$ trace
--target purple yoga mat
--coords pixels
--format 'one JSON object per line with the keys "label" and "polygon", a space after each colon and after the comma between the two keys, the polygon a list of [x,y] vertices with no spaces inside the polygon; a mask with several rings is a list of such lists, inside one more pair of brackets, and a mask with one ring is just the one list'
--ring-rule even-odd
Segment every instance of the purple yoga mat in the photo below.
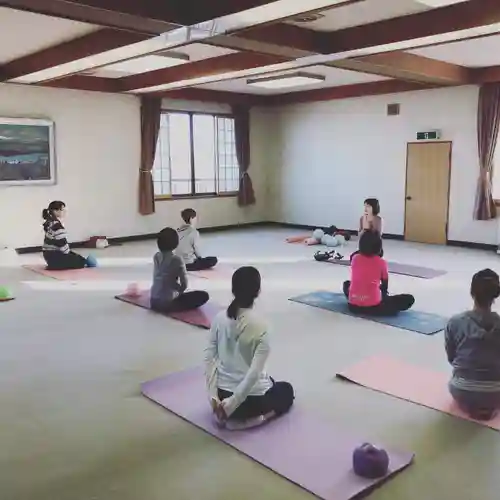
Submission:
{"label": "purple yoga mat", "polygon": [[[164,315],[183,322],[189,324],[203,328],[210,329],[212,321],[216,314],[223,309],[218,305],[209,302],[198,309],[180,312],[174,312]],[[114,297],[118,300],[150,310],[150,300],[149,291],[147,292],[143,292],[136,296],[124,294],[116,296]]]}
{"label": "purple yoga mat", "polygon": [[142,393],[148,398],[187,421],[215,437],[264,466],[324,500],[349,500],[365,494],[379,486],[412,463],[414,455],[409,453],[390,451],[390,471],[387,477],[377,480],[368,480],[356,476],[352,470],[352,455],[354,448],[367,441],[349,435],[333,424],[315,418],[297,403],[288,414],[261,427],[243,431],[232,431],[220,429],[214,425],[206,391],[204,374],[201,367],[168,375],[142,384]]}
{"label": "purple yoga mat", "polygon": [[[430,279],[438,277],[446,274],[446,271],[433,269],[424,267],[398,263],[396,262],[388,262],[388,269],[390,273],[409,276],[421,278],[426,279]],[[328,261],[324,261],[332,264],[336,264],[344,266],[350,266],[350,260],[329,260]]]}

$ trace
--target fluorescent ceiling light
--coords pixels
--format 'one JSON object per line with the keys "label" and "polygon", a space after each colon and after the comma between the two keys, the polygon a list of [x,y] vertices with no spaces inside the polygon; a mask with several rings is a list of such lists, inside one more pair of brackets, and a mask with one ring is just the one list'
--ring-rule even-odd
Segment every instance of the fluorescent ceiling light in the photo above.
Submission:
{"label": "fluorescent ceiling light", "polygon": [[[10,80],[14,83],[37,83],[57,79],[73,74],[79,73],[164,50],[171,49],[192,43],[199,42],[221,35],[226,35],[242,29],[291,17],[304,13],[304,6],[297,1],[283,0],[278,0],[269,4],[225,16],[191,26],[178,28],[146,41],[87,57],[51,68],[46,69]],[[307,0],[307,12],[324,9],[349,2],[349,0]]]}
{"label": "fluorescent ceiling light", "polygon": [[469,0],[418,0],[418,3],[428,6],[432,8],[436,8],[443,7],[455,4],[462,3]]}
{"label": "fluorescent ceiling light", "polygon": [[320,75],[316,75],[305,73],[298,72],[285,75],[271,76],[266,78],[252,79],[247,80],[247,84],[257,87],[269,89],[279,89],[295,87],[320,83],[325,81],[325,76]]}
{"label": "fluorescent ceiling light", "polygon": [[261,76],[267,76],[273,73],[294,70],[319,65],[344,59],[402,50],[410,50],[435,44],[442,44],[474,37],[492,34],[500,32],[500,22],[464,30],[451,32],[382,45],[374,45],[369,47],[330,54],[321,54],[299,58],[293,61],[244,70],[234,71],[221,74],[188,79],[171,83],[131,90],[130,93],[146,93],[171,90],[236,79]]}

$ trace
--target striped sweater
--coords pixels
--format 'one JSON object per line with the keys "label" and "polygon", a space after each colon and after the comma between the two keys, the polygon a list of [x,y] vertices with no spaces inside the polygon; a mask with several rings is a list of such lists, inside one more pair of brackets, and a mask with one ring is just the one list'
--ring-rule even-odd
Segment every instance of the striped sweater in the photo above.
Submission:
{"label": "striped sweater", "polygon": [[45,252],[48,251],[58,251],[67,254],[71,251],[68,243],[66,230],[62,224],[58,219],[50,219],[44,222],[43,226],[45,234],[42,250]]}

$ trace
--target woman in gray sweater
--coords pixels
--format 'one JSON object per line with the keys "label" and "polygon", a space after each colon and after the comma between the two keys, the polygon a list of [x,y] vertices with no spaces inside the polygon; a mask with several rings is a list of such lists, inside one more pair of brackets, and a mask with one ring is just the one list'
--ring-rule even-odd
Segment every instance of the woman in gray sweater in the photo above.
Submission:
{"label": "woman in gray sweater", "polygon": [[500,408],[500,316],[491,310],[495,300],[500,294],[500,283],[498,274],[490,269],[485,269],[473,275],[470,291],[474,304],[473,309],[452,317],[445,328],[445,345],[448,359],[453,368],[453,374],[449,384],[450,393],[461,409],[474,419],[483,420],[489,420],[493,418]]}
{"label": "woman in gray sweater", "polygon": [[170,228],[165,228],[158,234],[157,243],[159,251],[155,254],[153,262],[154,263],[153,282],[150,293],[150,305],[153,310],[164,312],[175,312],[196,309],[206,303],[209,299],[209,294],[205,291],[186,291],[188,285],[186,267],[181,257],[174,255],[174,251],[177,247],[179,243],[179,237],[176,230]]}

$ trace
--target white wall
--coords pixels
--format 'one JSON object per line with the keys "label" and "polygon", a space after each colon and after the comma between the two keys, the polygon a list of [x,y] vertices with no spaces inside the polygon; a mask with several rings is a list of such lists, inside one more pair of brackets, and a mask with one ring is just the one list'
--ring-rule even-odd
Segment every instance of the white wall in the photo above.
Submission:
{"label": "white wall", "polygon": [[[363,199],[367,197],[378,197],[381,203],[386,233],[403,234],[404,224],[406,153],[407,142],[415,141],[417,131],[440,129],[444,140],[453,140],[453,146],[448,239],[496,244],[496,221],[478,222],[472,218],[475,191],[479,168],[477,155],[476,122],[478,87],[463,87],[313,103],[284,107],[280,111],[276,150],[272,154],[275,163],[273,189],[270,198],[277,200],[270,206],[274,219],[283,222],[312,225],[334,225],[356,229]],[[386,115],[387,103],[401,103],[401,114],[395,118]]]}
{"label": "white wall", "polygon": [[[84,240],[91,235],[102,234],[112,237],[151,233],[169,225],[176,226],[179,222],[179,211],[190,205],[199,212],[200,226],[219,226],[265,220],[267,191],[265,163],[266,159],[265,150],[268,141],[265,131],[266,111],[252,111],[252,162],[250,171],[256,191],[257,205],[249,208],[238,208],[235,198],[164,201],[156,202],[156,214],[144,217],[137,212],[137,188],[140,152],[140,111],[138,99],[132,96],[0,84],[0,116],[46,118],[55,121],[57,173],[57,184],[53,186],[25,187],[0,187],[0,244],[16,247],[40,245],[42,241],[41,211],[51,200],[60,199],[68,204],[67,227],[72,241]],[[181,109],[188,105],[193,109],[214,110],[201,103],[178,103],[168,103]]]}

